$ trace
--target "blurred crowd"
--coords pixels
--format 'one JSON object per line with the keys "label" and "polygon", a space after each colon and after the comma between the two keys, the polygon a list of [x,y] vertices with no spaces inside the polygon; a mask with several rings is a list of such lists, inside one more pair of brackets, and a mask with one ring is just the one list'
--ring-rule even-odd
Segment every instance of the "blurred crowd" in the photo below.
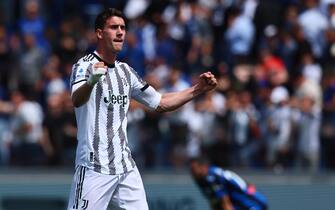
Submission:
{"label": "blurred crowd", "polygon": [[140,167],[147,168],[168,167],[183,168],[189,159],[204,154],[220,166],[231,167],[282,169],[304,169],[314,171],[335,168],[335,76],[335,0],[118,0],[16,0],[0,2],[0,165],[40,165],[73,166],[76,143],[76,124],[69,89],[69,82],[72,66],[80,57],[94,50],[95,44],[94,22],[96,14],[106,7],[115,7],[123,11],[127,17],[127,36],[123,51],[119,55],[117,59],[128,63],[149,83],[161,92],[179,91],[196,83],[199,73],[210,70],[217,76],[219,84],[216,90],[200,97],[177,111],[163,115],[150,111],[133,101],[130,108],[128,129],[129,141],[135,159]]}

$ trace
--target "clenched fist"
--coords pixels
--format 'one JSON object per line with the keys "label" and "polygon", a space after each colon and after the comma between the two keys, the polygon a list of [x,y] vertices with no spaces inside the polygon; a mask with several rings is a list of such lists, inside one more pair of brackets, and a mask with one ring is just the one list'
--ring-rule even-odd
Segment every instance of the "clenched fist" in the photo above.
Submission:
{"label": "clenched fist", "polygon": [[99,81],[100,77],[106,74],[107,72],[107,66],[102,62],[98,62],[93,65],[91,73],[87,81],[88,85],[93,86]]}
{"label": "clenched fist", "polygon": [[214,75],[210,72],[205,72],[199,76],[199,80],[198,85],[199,89],[205,92],[215,89],[217,85],[217,81]]}

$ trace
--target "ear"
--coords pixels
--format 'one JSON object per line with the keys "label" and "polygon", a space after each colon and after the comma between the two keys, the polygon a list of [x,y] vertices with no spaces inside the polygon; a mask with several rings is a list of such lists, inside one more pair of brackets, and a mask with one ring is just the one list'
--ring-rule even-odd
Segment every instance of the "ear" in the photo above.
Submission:
{"label": "ear", "polygon": [[97,29],[96,32],[95,32],[98,39],[102,39],[103,35],[103,31],[101,29]]}

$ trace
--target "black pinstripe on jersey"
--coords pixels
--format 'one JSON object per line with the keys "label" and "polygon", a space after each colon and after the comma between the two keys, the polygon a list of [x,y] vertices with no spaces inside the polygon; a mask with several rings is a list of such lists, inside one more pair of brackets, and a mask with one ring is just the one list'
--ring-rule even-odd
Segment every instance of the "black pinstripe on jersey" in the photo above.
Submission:
{"label": "black pinstripe on jersey", "polygon": [[93,138],[94,160],[94,171],[99,172],[101,172],[101,166],[99,152],[100,137],[99,130],[100,132],[99,125],[100,106],[100,102],[102,97],[103,91],[101,83],[98,83],[96,87],[96,94],[95,101],[96,109],[94,125],[94,134]]}
{"label": "black pinstripe on jersey", "polygon": [[[126,77],[126,80],[130,87],[131,85],[132,87],[131,81],[131,77],[130,73],[126,68],[124,64],[121,64],[120,67]],[[132,157],[131,152],[127,146],[126,148],[128,155],[128,159],[131,163],[132,167],[135,167],[136,164],[133,158]],[[129,88],[128,94],[130,97],[131,93],[131,88]]]}
{"label": "black pinstripe on jersey", "polygon": [[[108,156],[108,163],[109,169],[111,174],[115,174],[116,170],[114,162],[115,156],[115,152],[113,141],[115,135],[114,132],[114,122],[113,124],[114,116],[114,107],[112,103],[111,102],[108,106],[107,117],[107,128],[108,137],[107,135],[108,141],[107,139],[108,148],[107,146]],[[111,79],[109,74],[107,74],[106,77],[107,82],[109,91],[113,92],[113,88]]]}
{"label": "black pinstripe on jersey", "polygon": [[[124,90],[123,83],[121,77],[119,73],[119,69],[117,68],[115,68],[116,81],[118,85],[119,94],[122,95],[124,94]],[[124,129],[123,131],[122,126],[120,126],[117,132],[119,136],[120,140],[120,145],[122,150],[125,148],[126,135]],[[121,106],[119,110],[120,122],[123,122],[126,116],[124,106]],[[124,172],[128,170],[127,169],[124,155],[122,151],[122,158],[121,162],[123,167]]]}

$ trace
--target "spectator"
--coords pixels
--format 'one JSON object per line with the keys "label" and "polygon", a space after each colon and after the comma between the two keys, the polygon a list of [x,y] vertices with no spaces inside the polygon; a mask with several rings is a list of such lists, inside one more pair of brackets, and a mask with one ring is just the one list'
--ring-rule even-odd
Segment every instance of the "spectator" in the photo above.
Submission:
{"label": "spectator", "polygon": [[305,36],[310,43],[311,44],[313,53],[315,57],[320,58],[322,55],[323,50],[325,46],[325,34],[324,34],[327,28],[328,26],[329,28],[328,22],[326,18],[320,11],[318,7],[318,0],[304,0],[305,10],[299,15],[298,20],[299,23],[303,29],[304,33]]}
{"label": "spectator", "polygon": [[75,159],[75,153],[77,145],[77,126],[71,98],[69,92],[63,92],[62,95],[63,112],[62,113],[62,131],[61,129],[62,137],[62,147],[63,145],[62,152],[62,164],[66,166],[73,166],[73,162]]}
{"label": "spectator", "polygon": [[62,94],[52,94],[47,97],[47,111],[44,118],[43,123],[43,130],[44,140],[50,143],[51,148],[48,157],[48,165],[62,165],[62,156],[63,142],[62,135],[63,123],[62,115],[63,107]]}
{"label": "spectator", "polygon": [[[180,109],[175,111],[171,113],[167,113],[163,119],[161,119],[161,123],[166,123],[167,128],[166,132],[164,136],[168,138],[169,146],[170,144],[169,151],[170,149],[168,156],[171,162],[175,166],[184,166],[186,159],[185,153],[186,143],[186,138],[188,130],[186,120],[184,117],[185,116],[185,112],[188,108],[188,104]],[[165,93],[170,92],[176,92],[184,89],[190,87],[190,84],[183,79],[182,70],[180,66],[176,64],[170,68],[169,74],[165,85],[162,87],[161,92]]]}
{"label": "spectator", "polygon": [[41,6],[39,1],[37,0],[27,0],[25,4],[24,5],[24,17],[20,20],[19,24],[19,28],[22,35],[24,36],[28,34],[32,35],[36,41],[37,46],[44,51],[42,52],[48,54],[50,49],[50,48],[49,44],[45,38],[45,24],[44,19],[40,16],[40,12]]}
{"label": "spectator", "polygon": [[[185,121],[187,122],[188,130],[186,146],[187,158],[189,159],[200,156],[205,148],[210,146],[214,144],[215,136],[213,132],[214,128],[216,109],[214,102],[214,97],[215,97],[213,93],[209,93],[202,97],[200,97],[191,104],[184,114],[185,114]],[[192,115],[192,118],[188,117]]]}
{"label": "spectator", "polygon": [[231,143],[232,152],[231,153],[231,162],[233,166],[241,166],[246,167],[251,165],[254,156],[255,150],[255,146],[256,136],[252,136],[252,132],[251,129],[253,129],[258,116],[257,111],[254,106],[251,102],[251,96],[250,92],[246,91],[242,91],[234,94],[232,100],[233,100],[229,107],[230,107],[230,112],[228,116],[229,122],[229,135]]}
{"label": "spectator", "polygon": [[290,140],[292,129],[292,125],[291,112],[289,104],[289,92],[285,87],[279,86],[273,89],[271,93],[270,98],[272,105],[268,110],[267,119],[267,130],[266,134],[267,148],[267,165],[271,167],[271,168],[276,167],[288,167],[290,162],[287,160],[292,144]]}
{"label": "spectator", "polygon": [[16,91],[12,93],[11,100],[13,104],[14,110],[12,121],[12,126],[13,138],[10,144],[11,164],[23,166],[28,165],[41,165],[45,164],[46,158],[47,155],[51,154],[51,148],[49,142],[43,139],[43,133],[42,122],[44,117],[41,106],[37,102],[27,98],[27,95],[20,91]]}
{"label": "spectator", "polygon": [[255,28],[250,17],[243,15],[238,8],[232,8],[229,13],[227,18],[227,22],[228,26],[225,35],[225,44],[227,47],[227,55],[226,61],[231,60],[233,65],[240,61],[245,61],[248,57],[251,51],[251,48],[254,40],[255,32]]}
{"label": "spectator", "polygon": [[19,84],[34,92],[38,91],[36,86],[38,82],[40,82],[41,77],[42,77],[41,73],[43,64],[43,57],[44,59],[43,53],[40,48],[36,45],[36,41],[34,36],[30,34],[26,34],[23,38],[24,43],[24,47],[23,51],[20,56],[18,61],[19,63]]}
{"label": "spectator", "polygon": [[49,58],[47,63],[44,67],[43,72],[46,83],[44,88],[46,93],[46,98],[54,94],[61,94],[66,91],[66,86],[61,76],[62,76],[59,69],[60,67],[60,61],[58,56],[54,55]]}
{"label": "spectator", "polygon": [[299,110],[298,117],[297,115],[295,121],[297,128],[298,143],[297,159],[297,163],[299,167],[315,172],[319,169],[320,161],[320,129],[321,119],[320,115],[319,110],[315,109],[314,105],[316,102],[314,96],[305,95],[299,99]]}
{"label": "spectator", "polygon": [[321,66],[317,63],[315,61],[313,54],[309,53],[306,53],[302,55],[301,68],[303,69],[301,70],[303,75],[306,79],[313,80],[315,83],[320,84],[321,82],[322,75],[322,71]]}
{"label": "spectator", "polygon": [[321,85],[316,82],[315,81],[305,77],[306,76],[300,75],[296,80],[294,85],[295,93],[296,97],[299,99],[307,96],[313,99],[314,101],[313,105],[313,109],[321,111],[323,101],[322,100],[322,92]]}
{"label": "spectator", "polygon": [[267,80],[271,86],[279,86],[285,84],[288,80],[288,74],[287,69],[282,59],[279,57],[273,54],[273,52],[272,52],[267,49],[262,49],[260,52],[260,58],[261,70],[263,70]]}

